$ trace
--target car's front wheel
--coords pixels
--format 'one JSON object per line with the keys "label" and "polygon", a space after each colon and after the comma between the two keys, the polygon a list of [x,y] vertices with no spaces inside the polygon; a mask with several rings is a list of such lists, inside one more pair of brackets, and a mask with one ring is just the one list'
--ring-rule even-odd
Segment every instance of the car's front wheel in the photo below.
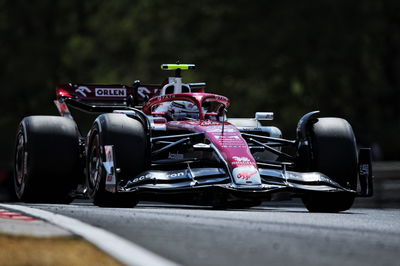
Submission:
{"label": "car's front wheel", "polygon": [[135,176],[145,170],[149,161],[147,157],[148,142],[144,127],[140,122],[123,114],[103,114],[97,118],[90,131],[89,140],[87,147],[87,172],[86,185],[88,189],[88,196],[93,199],[93,203],[98,206],[105,207],[133,207],[138,203],[137,196],[133,193],[121,193],[108,191],[106,188],[106,171],[104,163],[106,162],[105,146],[112,146],[115,158],[114,172],[118,168],[118,181],[126,180]]}
{"label": "car's front wheel", "polygon": [[[357,186],[357,171],[358,159],[357,148],[354,134],[351,126],[345,119],[331,117],[329,118],[318,118],[317,122],[310,126],[309,135],[309,139],[311,147],[311,171],[315,171],[323,173],[346,189],[356,190]],[[307,209],[312,212],[336,212],[348,210],[353,205],[355,194],[350,192],[314,192],[304,195],[303,201]]]}

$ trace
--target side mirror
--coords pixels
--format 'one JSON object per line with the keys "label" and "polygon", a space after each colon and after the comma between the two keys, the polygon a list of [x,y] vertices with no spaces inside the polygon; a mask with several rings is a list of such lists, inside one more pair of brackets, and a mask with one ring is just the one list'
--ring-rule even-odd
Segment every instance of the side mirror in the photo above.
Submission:
{"label": "side mirror", "polygon": [[151,123],[152,124],[165,123],[163,124],[167,123],[167,120],[165,116],[160,116],[160,114],[166,114],[164,113],[155,113],[153,112],[151,116],[147,116]]}
{"label": "side mirror", "polygon": [[255,114],[255,118],[257,121],[262,120],[273,120],[274,118],[274,113],[272,112],[256,112]]}

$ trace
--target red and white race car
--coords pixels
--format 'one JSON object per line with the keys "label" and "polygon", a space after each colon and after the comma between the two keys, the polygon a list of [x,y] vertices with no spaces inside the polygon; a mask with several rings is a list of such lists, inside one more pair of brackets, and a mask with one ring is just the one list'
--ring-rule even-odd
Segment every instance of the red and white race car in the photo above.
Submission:
{"label": "red and white race car", "polygon": [[[28,116],[21,121],[17,135],[15,159],[15,189],[20,200],[28,202],[69,202],[77,197],[91,198],[97,206],[132,207],[140,200],[190,204],[209,205],[219,208],[251,207],[271,199],[272,195],[284,192],[286,196],[301,197],[308,211],[338,212],[350,209],[356,196],[372,196],[372,174],[369,148],[358,150],[350,123],[340,118],[318,118],[318,110],[307,114],[299,120],[296,131],[298,137],[293,140],[284,139],[278,127],[262,125],[260,121],[273,119],[273,113],[257,112],[254,118],[226,118],[230,102],[226,97],[205,92],[205,83],[183,83],[180,71],[195,68],[192,64],[165,64],[162,69],[175,71],[175,75],[160,85],[146,85],[136,81],[132,86],[89,84],[62,84],[58,86],[55,103],[61,116]],[[87,134],[83,136],[70,112],[69,107],[98,115]],[[282,151],[283,146],[289,146],[292,154]]]}

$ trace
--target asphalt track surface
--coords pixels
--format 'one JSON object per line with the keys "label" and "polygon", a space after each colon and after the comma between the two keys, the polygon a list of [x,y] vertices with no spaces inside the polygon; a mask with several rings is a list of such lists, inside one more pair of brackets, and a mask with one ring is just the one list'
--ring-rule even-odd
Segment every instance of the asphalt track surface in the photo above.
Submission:
{"label": "asphalt track surface", "polygon": [[67,205],[55,205],[31,204],[27,206],[41,209],[71,217],[112,232],[174,262],[184,265],[345,265],[400,265],[400,210],[353,209],[349,211],[337,214],[309,213],[302,206],[271,204],[244,210],[215,210],[205,207],[151,203],[143,203],[132,209],[102,208],[84,202]]}

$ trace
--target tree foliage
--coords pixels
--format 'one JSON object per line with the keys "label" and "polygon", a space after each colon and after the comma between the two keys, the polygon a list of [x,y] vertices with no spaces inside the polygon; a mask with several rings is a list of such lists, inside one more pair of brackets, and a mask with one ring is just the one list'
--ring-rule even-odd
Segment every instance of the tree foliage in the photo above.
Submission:
{"label": "tree foliage", "polygon": [[292,1],[227,1],[135,0],[94,1],[30,0],[0,0],[0,76],[2,84],[0,127],[2,131],[3,160],[11,157],[13,135],[20,119],[26,115],[56,112],[51,102],[56,84],[64,82],[121,83],[130,84],[136,79],[153,83],[161,82],[166,75],[158,69],[161,63],[180,61],[198,64],[198,70],[185,75],[191,81],[207,81],[209,91],[225,94],[233,101],[229,116],[253,116],[255,111],[276,111],[276,123],[289,136],[293,136],[295,126],[300,116],[306,112],[318,109],[325,116],[339,116],[350,120],[361,144],[377,143],[383,148],[385,159],[399,159],[400,142],[395,140],[400,131],[400,6],[398,1],[384,1],[366,0],[362,1],[312,0],[306,2]]}

